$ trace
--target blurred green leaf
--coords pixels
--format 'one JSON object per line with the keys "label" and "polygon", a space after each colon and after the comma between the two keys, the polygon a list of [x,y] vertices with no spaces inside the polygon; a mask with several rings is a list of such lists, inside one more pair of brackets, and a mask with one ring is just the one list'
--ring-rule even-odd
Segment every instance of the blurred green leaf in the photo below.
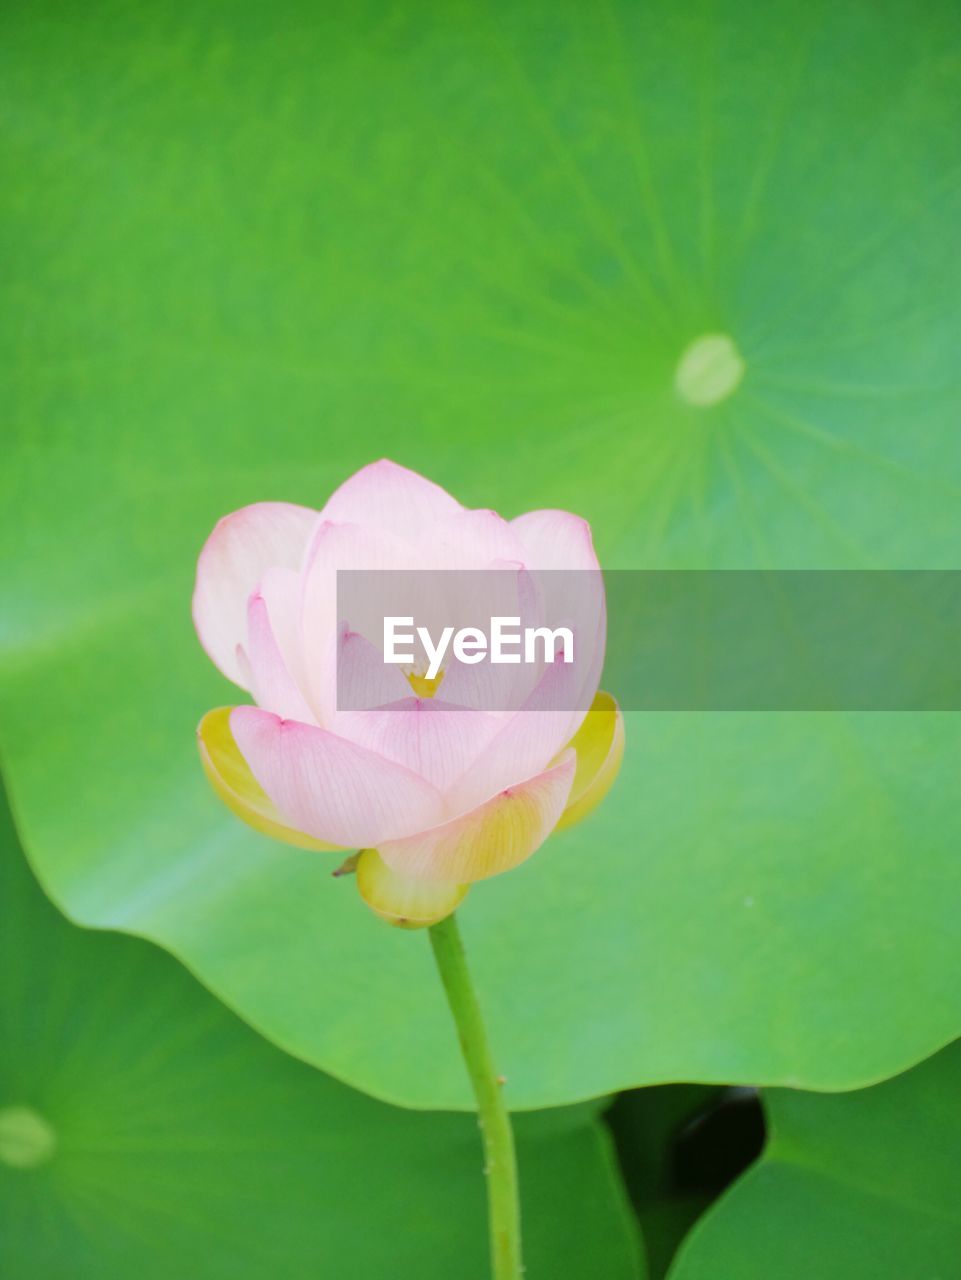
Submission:
{"label": "blurred green leaf", "polygon": [[783,1090],[769,1090],[766,1099],[772,1135],[764,1156],[694,1228],[669,1275],[673,1280],[805,1280],[812,1276],[861,1280],[932,1280],[957,1276],[961,1247],[961,1180],[957,1155],[961,1134],[961,1043],[953,1045],[904,1075],[869,1089],[846,1094],[819,1095]]}
{"label": "blurred green leaf", "polygon": [[[957,354],[961,259],[953,250],[961,207],[961,16],[951,0],[826,3],[748,0],[479,3],[430,11],[373,0],[348,11],[285,0],[270,7],[97,0],[80,8],[8,5],[0,16],[0,95],[5,141],[4,398],[15,439],[1,507],[8,559],[1,715],[12,793],[29,854],[57,901],[78,921],[136,931],[166,945],[231,1006],[282,1047],[379,1096],[423,1107],[470,1105],[424,937],[395,934],[371,918],[324,858],[269,847],[219,810],[194,759],[193,728],[205,708],[231,698],[192,636],[188,608],[195,554],[217,517],[246,502],[277,497],[317,505],[354,468],[386,453],[443,481],[462,501],[515,513],[543,504],[574,508],[592,520],[603,563],[631,567],[950,567],[958,564],[961,482]],[[903,1069],[961,1032],[955,928],[961,903],[960,814],[953,797],[961,730],[957,716],[664,715],[630,718],[624,775],[596,819],[555,840],[523,869],[471,893],[463,920],[513,1107],[565,1102],[629,1085],[679,1079],[851,1087]],[[729,397],[702,408],[676,394],[675,369],[695,338],[730,333],[747,365]]]}
{"label": "blurred green leaf", "polygon": [[[0,1267],[4,1280],[108,1280],[279,1276],[316,1278],[487,1277],[488,1266],[481,1150],[475,1123],[465,1115],[419,1115],[372,1101],[272,1048],[210,997],[172,959],[141,940],[80,931],[49,906],[30,876],[4,810],[0,815]],[[640,1278],[635,1231],[595,1103],[519,1117],[518,1133],[528,1272],[533,1280],[564,1276]]]}

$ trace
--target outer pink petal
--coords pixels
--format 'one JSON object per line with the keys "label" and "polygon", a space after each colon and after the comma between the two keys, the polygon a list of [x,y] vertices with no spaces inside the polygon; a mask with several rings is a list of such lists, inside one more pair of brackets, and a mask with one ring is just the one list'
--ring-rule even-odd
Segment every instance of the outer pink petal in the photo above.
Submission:
{"label": "outer pink petal", "polygon": [[251,691],[259,707],[285,718],[313,724],[315,719],[286,663],[277,641],[266,601],[259,591],[250,596],[248,607],[248,638],[247,655],[251,678]]}
{"label": "outer pink petal", "polygon": [[357,743],[411,769],[428,780],[442,792],[446,792],[466,772],[497,730],[499,723],[497,718],[483,712],[451,706],[441,700],[411,697],[384,709],[340,714],[337,719],[337,731]]}
{"label": "outer pink petal", "polygon": [[569,741],[584,713],[575,710],[579,677],[574,667],[558,662],[547,667],[537,687],[521,708],[500,721],[502,726],[448,796],[448,803],[455,811],[468,809],[492,796],[518,778],[537,775]]}
{"label": "outer pink petal", "polygon": [[337,707],[337,659],[343,627],[366,636],[372,643],[383,638],[383,615],[397,612],[388,599],[392,578],[390,573],[379,574],[376,593],[370,591],[365,617],[339,617],[337,576],[339,572],[355,570],[394,570],[412,567],[413,550],[396,537],[382,530],[350,524],[335,524],[324,519],[316,526],[306,556],[302,587],[301,614],[301,633],[306,665],[306,695],[321,724],[330,725]]}
{"label": "outer pink petal", "polygon": [[317,525],[308,548],[301,595],[301,634],[306,666],[306,695],[321,724],[332,727],[337,707],[337,666],[340,644],[345,628],[364,636],[374,644],[383,639],[385,614],[403,612],[390,602],[389,596],[394,578],[392,573],[378,573],[375,592],[358,593],[367,607],[364,617],[339,617],[337,578],[339,572],[354,570],[399,570],[410,567],[415,552],[392,534],[376,529],[364,529],[357,525],[334,525],[325,520]]}
{"label": "outer pink petal", "polygon": [[301,630],[301,572],[285,568],[272,567],[265,572],[258,587],[258,594],[263,598],[273,634],[285,665],[302,694],[305,688],[306,663]]}
{"label": "outer pink petal", "polygon": [[231,811],[254,829],[270,837],[299,848],[334,852],[340,847],[313,838],[288,826],[253,776],[230,731],[229,723],[232,707],[211,709],[203,718],[197,730],[198,746],[204,770],[215,792]]}
{"label": "outer pink petal", "polygon": [[492,876],[515,867],[536,851],[553,829],[562,814],[574,778],[576,759],[574,751],[568,751],[554,767],[504,790],[484,804],[453,820],[405,839],[383,842],[377,846],[383,860],[398,873],[430,880],[465,884]]}
{"label": "outer pink petal", "polygon": [[[501,563],[495,567],[481,572],[449,573],[436,575],[444,581],[448,610],[443,622],[477,626],[487,635],[493,616],[517,617],[519,631],[542,623],[540,589],[535,577],[525,568]],[[449,702],[488,711],[511,712],[521,707],[536,686],[542,674],[536,664],[495,664],[488,659],[476,665],[462,663],[449,651],[445,670],[443,696]]]}
{"label": "outer pink petal", "polygon": [[600,681],[606,644],[606,607],[603,577],[594,548],[589,524],[582,518],[562,510],[545,509],[531,512],[514,519],[510,524],[525,548],[525,563],[534,570],[570,571],[535,575],[542,592],[545,612],[556,625],[566,621],[580,641],[575,646],[578,655],[577,664],[582,674],[581,686],[573,703],[582,709],[571,731],[575,731],[592,702]]}
{"label": "outer pink petal", "polygon": [[425,528],[421,541],[424,557],[424,568],[445,569],[485,569],[510,564],[523,565],[524,544],[511,525],[491,509],[463,510]]}
{"label": "outer pink petal", "polygon": [[410,542],[416,542],[424,528],[462,510],[461,504],[439,486],[420,475],[387,459],[383,459],[361,469],[337,489],[323,509],[323,519],[339,523],[348,522],[384,530]]}
{"label": "outer pink petal", "polygon": [[510,522],[512,530],[524,549],[524,562],[529,568],[545,570],[577,570],[600,569],[593,545],[590,525],[583,518],[562,510],[544,509],[524,514]]}
{"label": "outer pink petal", "polygon": [[307,508],[286,503],[264,502],[245,507],[221,519],[206,542],[199,557],[193,601],[193,618],[200,641],[214,662],[229,679],[245,688],[244,673],[235,650],[246,641],[247,599],[270,566],[298,567],[318,514]]}
{"label": "outer pink petal", "polygon": [[255,778],[288,824],[318,839],[347,847],[375,846],[382,840],[399,838],[438,823],[443,811],[442,797],[432,785],[409,770],[320,728],[284,719],[258,708],[238,707],[231,712],[230,729]]}

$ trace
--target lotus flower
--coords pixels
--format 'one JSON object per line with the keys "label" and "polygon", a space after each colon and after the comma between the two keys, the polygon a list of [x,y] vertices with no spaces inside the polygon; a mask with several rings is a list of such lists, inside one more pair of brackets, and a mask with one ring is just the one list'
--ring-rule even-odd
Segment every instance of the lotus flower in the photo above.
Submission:
{"label": "lotus flower", "polygon": [[[353,864],[362,897],[379,916],[405,928],[429,925],[452,913],[473,883],[515,867],[536,851],[552,831],[583,818],[605,795],[617,774],[623,749],[623,722],[613,698],[596,690],[603,650],[603,586],[588,524],[570,513],[540,509],[508,522],[489,510],[467,510],[436,484],[385,459],[362,469],[338,488],[321,511],[281,502],[255,503],[220,519],[200,554],[192,613],[201,644],[224,675],[252,696],[254,704],[220,708],[206,714],[197,730],[202,761],[214,789],[234,813],[260,832],[300,848],[323,851],[360,850]],[[579,668],[577,697],[559,696],[560,668],[553,666],[523,676],[533,683],[514,706],[490,708],[456,699],[460,671],[446,670],[430,681],[418,670],[383,666],[383,655],[337,618],[336,575],[339,569],[588,570],[597,586],[597,655]],[[346,672],[379,692],[371,709],[345,710],[338,704],[337,681]]]}

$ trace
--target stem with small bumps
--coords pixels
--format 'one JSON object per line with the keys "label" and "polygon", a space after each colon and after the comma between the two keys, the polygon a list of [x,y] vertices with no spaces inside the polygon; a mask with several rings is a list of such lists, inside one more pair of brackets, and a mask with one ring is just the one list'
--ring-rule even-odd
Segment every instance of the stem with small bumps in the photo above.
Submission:
{"label": "stem with small bumps", "polygon": [[488,1197],[492,1280],[522,1280],[520,1212],[516,1158],[511,1121],[501,1093],[502,1081],[495,1068],[481,1012],[467,965],[465,953],[455,915],[451,915],[430,927],[429,935],[438,970],[457,1029],[463,1055],[476,1099],[484,1147]]}

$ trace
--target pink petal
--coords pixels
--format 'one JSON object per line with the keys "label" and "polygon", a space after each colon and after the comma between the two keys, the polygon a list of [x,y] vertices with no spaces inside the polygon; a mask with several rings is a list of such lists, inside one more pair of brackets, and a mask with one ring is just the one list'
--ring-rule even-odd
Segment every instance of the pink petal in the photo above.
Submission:
{"label": "pink petal", "polygon": [[[542,623],[540,590],[536,578],[525,569],[501,564],[498,568],[460,574],[440,574],[446,595],[445,623],[476,626],[487,636],[493,616],[519,618],[518,631]],[[495,664],[488,658],[475,665],[460,662],[449,650],[442,692],[445,700],[457,705],[495,712],[513,711],[522,706],[540,679],[541,673],[534,664]]]}
{"label": "pink petal", "polygon": [[478,711],[454,707],[440,700],[410,697],[392,706],[382,709],[340,714],[337,719],[337,731],[360,745],[412,770],[444,793],[471,767],[474,760],[494,735],[499,723],[496,717]]}
{"label": "pink petal", "polygon": [[259,707],[285,718],[313,724],[315,719],[285,661],[275,636],[265,599],[258,591],[250,597],[248,608],[248,643],[246,652],[251,676],[251,691]]}
{"label": "pink petal", "polygon": [[[306,693],[307,685],[307,665],[301,626],[301,573],[289,569],[272,567],[263,575],[257,592],[263,600],[272,633],[284,665],[305,702],[309,705]],[[312,711],[310,721],[316,719]],[[274,706],[266,709],[278,711]]]}
{"label": "pink petal", "polygon": [[336,714],[331,724],[339,734],[344,714],[354,714],[396,703],[410,695],[411,688],[400,667],[385,662],[383,651],[364,636],[342,626],[339,633],[336,661],[337,695]]}
{"label": "pink petal", "polygon": [[580,517],[561,510],[544,509],[528,513],[513,520],[510,524],[525,548],[525,563],[534,570],[570,571],[534,573],[541,592],[545,614],[554,625],[569,625],[575,634],[576,665],[582,674],[581,687],[569,705],[582,708],[572,728],[574,733],[590,706],[600,681],[606,644],[606,607],[603,577],[594,548],[589,524]]}
{"label": "pink petal", "polygon": [[593,546],[590,526],[584,519],[563,510],[544,509],[527,513],[510,521],[511,528],[523,548],[524,562],[528,568],[546,570],[599,570],[599,564]]}
{"label": "pink petal", "polygon": [[388,599],[391,583],[390,573],[378,574],[377,592],[358,593],[367,606],[364,617],[339,618],[337,573],[352,570],[392,570],[410,568],[415,552],[398,538],[377,528],[365,528],[352,524],[335,524],[323,519],[316,527],[306,554],[301,601],[301,630],[306,669],[304,692],[322,724],[330,724],[337,708],[337,658],[344,625],[376,644],[382,640],[384,614],[392,611]]}
{"label": "pink petal", "polygon": [[231,712],[230,729],[254,776],[287,823],[317,839],[348,847],[374,846],[383,840],[403,837],[438,823],[444,809],[438,790],[410,770],[320,728],[285,719],[255,707],[238,707]]}
{"label": "pink petal", "polygon": [[519,566],[523,563],[524,546],[511,524],[491,510],[479,509],[461,511],[427,527],[420,540],[425,558],[422,568],[445,569],[486,569],[512,563]]}
{"label": "pink petal", "polygon": [[383,530],[410,542],[416,542],[425,528],[462,510],[461,505],[442,488],[418,474],[386,459],[382,459],[361,469],[340,486],[330,498],[322,511],[323,518],[336,523],[353,523]]}
{"label": "pink petal", "polygon": [[580,676],[573,665],[555,663],[547,667],[536,688],[520,709],[502,718],[500,729],[447,796],[448,805],[456,811],[464,811],[489,798],[518,779],[534,776],[544,769],[570,739],[585,713],[576,709]]}
{"label": "pink petal", "polygon": [[486,878],[515,867],[536,851],[553,829],[562,814],[575,772],[576,754],[569,750],[554,767],[502,791],[482,805],[446,823],[404,839],[381,843],[377,847],[385,863],[399,874],[462,884]]}
{"label": "pink petal", "polygon": [[198,745],[204,770],[215,792],[231,811],[254,829],[268,836],[298,848],[330,852],[341,847],[318,841],[288,826],[252,774],[231,733],[229,723],[232,707],[211,709],[203,718],[197,730]]}
{"label": "pink petal", "polygon": [[194,623],[202,645],[218,667],[231,680],[245,688],[242,667],[237,658],[236,647],[246,642],[247,600],[270,565],[297,568],[317,517],[317,512],[288,503],[264,502],[245,507],[221,519],[214,528],[200,554],[192,606]]}

